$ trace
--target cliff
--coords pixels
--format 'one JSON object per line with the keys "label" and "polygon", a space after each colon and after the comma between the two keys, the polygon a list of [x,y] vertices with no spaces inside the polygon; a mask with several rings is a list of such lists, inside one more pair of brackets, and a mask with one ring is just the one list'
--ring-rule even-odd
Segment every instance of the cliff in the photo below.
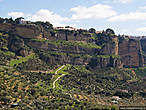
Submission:
{"label": "cliff", "polygon": [[132,39],[128,39],[128,40],[124,38],[116,36],[112,30],[107,28],[106,32],[101,33],[97,34],[86,30],[57,30],[52,28],[48,28],[45,26],[41,24],[26,24],[24,25],[8,23],[1,23],[0,26],[0,31],[8,33],[10,36],[8,40],[8,47],[10,51],[16,52],[17,55],[26,56],[33,50],[34,51],[38,54],[40,58],[48,63],[56,65],[57,64],[63,64],[84,65],[88,65],[94,68],[113,67],[139,67],[144,66],[144,60],[142,54],[141,46],[139,42],[139,41]]}
{"label": "cliff", "polygon": [[146,39],[141,39],[140,42],[141,42],[142,52],[144,59],[144,65],[146,65]]}
{"label": "cliff", "polygon": [[114,55],[119,56],[124,67],[143,67],[144,65],[144,57],[142,53],[142,50],[140,41],[133,39],[127,39],[121,36],[112,35],[104,33],[98,35],[98,40],[95,42],[100,45],[104,45],[100,52],[101,52],[100,54],[110,55]]}
{"label": "cliff", "polygon": [[144,65],[144,59],[142,53],[141,44],[140,46],[140,41],[133,39],[125,39],[121,37],[119,39],[119,55],[121,56],[123,64],[124,64],[124,67],[143,67]]}
{"label": "cliff", "polygon": [[[95,29],[82,30],[56,29],[49,23],[37,22],[29,22],[26,24],[20,24],[10,18],[7,22],[2,23],[0,17],[0,87],[1,85],[0,94],[0,108],[7,109],[49,109],[53,110],[58,109],[80,109],[113,109],[114,105],[121,105],[129,106],[133,105],[144,106],[146,102],[145,101],[146,93],[145,89],[146,81],[146,67],[140,68],[139,67],[143,65],[143,56],[145,59],[145,40],[141,39],[141,43],[137,40],[124,38],[121,36],[117,36],[112,29],[107,29],[106,31],[96,33]],[[124,67],[138,67],[138,68],[122,68],[124,64]],[[113,101],[117,102],[114,104]]]}

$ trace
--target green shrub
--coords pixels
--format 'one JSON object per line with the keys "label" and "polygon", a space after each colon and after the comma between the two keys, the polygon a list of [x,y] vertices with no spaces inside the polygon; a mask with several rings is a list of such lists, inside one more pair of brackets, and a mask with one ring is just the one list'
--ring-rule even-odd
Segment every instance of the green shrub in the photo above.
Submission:
{"label": "green shrub", "polygon": [[45,42],[49,42],[47,43],[59,46],[61,45],[64,46],[78,46],[86,48],[94,48],[101,49],[101,47],[93,43],[90,43],[78,41],[73,41],[75,42],[71,41],[64,41],[60,40],[56,41],[52,41],[43,39],[30,39],[33,41]]}
{"label": "green shrub", "polygon": [[23,62],[25,62],[34,57],[36,55],[34,53],[30,55],[25,57],[20,57],[19,59],[15,59],[11,60],[9,64],[11,67],[16,66],[17,66]]}

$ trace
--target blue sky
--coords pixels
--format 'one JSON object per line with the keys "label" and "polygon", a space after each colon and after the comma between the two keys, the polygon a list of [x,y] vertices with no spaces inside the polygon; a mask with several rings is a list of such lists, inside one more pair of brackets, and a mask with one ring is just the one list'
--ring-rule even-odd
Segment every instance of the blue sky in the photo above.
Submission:
{"label": "blue sky", "polygon": [[13,17],[14,19],[18,17],[23,17],[27,20],[34,21],[49,21],[55,26],[65,26],[69,25],[78,28],[83,28],[88,29],[92,27],[96,29],[97,30],[104,30],[108,28],[111,28],[115,30],[116,34],[120,34],[133,35],[137,36],[140,35],[145,35],[146,37],[146,0],[0,0],[0,16],[3,17]]}

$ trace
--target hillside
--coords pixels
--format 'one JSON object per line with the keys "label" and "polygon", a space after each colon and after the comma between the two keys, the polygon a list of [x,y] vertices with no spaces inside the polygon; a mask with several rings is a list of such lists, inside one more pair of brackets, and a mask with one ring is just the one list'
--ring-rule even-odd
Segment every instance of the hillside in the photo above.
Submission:
{"label": "hillside", "polygon": [[0,92],[0,107],[7,109],[11,108],[20,109],[37,109],[41,110],[48,109],[85,109],[118,108],[119,105],[135,105],[144,106],[146,102],[145,98],[146,96],[146,68],[145,66],[146,62],[145,57],[146,49],[144,39],[140,40],[132,39],[121,36],[117,36],[112,29],[108,29],[105,31],[97,33],[92,27],[90,30],[77,29],[79,30],[70,30],[68,26],[64,29],[59,29],[55,28],[48,22],[26,22],[25,24],[21,24],[18,20],[5,19],[1,18],[0,22],[0,83],[1,87]]}

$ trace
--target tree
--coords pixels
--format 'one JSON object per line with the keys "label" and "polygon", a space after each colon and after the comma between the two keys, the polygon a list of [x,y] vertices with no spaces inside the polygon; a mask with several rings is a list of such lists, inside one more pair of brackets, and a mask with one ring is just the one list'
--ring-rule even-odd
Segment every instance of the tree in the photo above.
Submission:
{"label": "tree", "polygon": [[36,25],[40,25],[44,27],[45,28],[49,29],[53,29],[53,25],[49,22],[48,21],[46,22],[39,21],[35,22]]}
{"label": "tree", "polygon": [[89,31],[91,33],[96,33],[96,30],[94,28],[90,28]]}
{"label": "tree", "polygon": [[4,21],[4,19],[0,17],[0,23],[3,23]]}
{"label": "tree", "polygon": [[68,30],[65,30],[65,36],[67,42],[68,40]]}
{"label": "tree", "polygon": [[22,17],[18,17],[20,18],[16,18],[15,21],[16,24],[19,24],[22,19],[25,19]]}
{"label": "tree", "polygon": [[53,29],[53,25],[49,22],[48,21],[44,24],[46,24],[47,28],[52,29]]}
{"label": "tree", "polygon": [[8,23],[14,23],[13,19],[12,18],[12,17],[8,19],[7,22]]}
{"label": "tree", "polygon": [[108,28],[107,30],[106,28],[106,34],[115,34],[115,33],[112,29]]}

